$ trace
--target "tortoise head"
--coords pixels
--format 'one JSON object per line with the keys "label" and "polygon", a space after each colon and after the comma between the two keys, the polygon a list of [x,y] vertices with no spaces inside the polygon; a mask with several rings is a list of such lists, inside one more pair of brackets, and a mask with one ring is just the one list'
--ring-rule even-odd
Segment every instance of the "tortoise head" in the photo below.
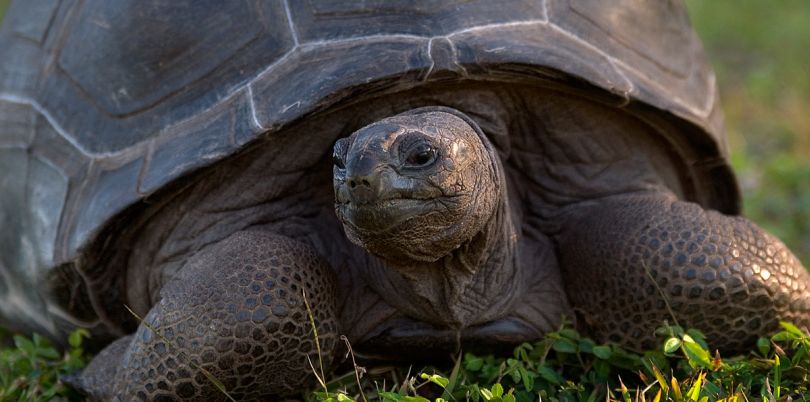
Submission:
{"label": "tortoise head", "polygon": [[349,239],[372,253],[398,265],[414,262],[433,262],[448,254],[480,232],[496,208],[501,189],[497,155],[476,124],[460,112],[447,108],[431,107],[417,109],[378,121],[355,132],[351,136],[338,140],[334,147],[333,168],[336,212]]}

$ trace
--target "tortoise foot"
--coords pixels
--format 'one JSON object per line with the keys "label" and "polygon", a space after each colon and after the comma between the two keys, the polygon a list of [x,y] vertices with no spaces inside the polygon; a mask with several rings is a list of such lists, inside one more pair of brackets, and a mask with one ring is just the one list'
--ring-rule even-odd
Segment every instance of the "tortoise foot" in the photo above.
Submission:
{"label": "tortoise foot", "polygon": [[[162,289],[160,302],[152,308],[134,335],[119,363],[112,390],[115,400],[227,400],[225,393],[238,400],[266,400],[271,397],[299,392],[313,384],[315,378],[308,359],[317,367],[320,352],[324,363],[329,365],[337,337],[334,280],[330,269],[308,246],[283,237],[259,232],[240,232],[192,257],[174,280]],[[302,293],[306,294],[318,331],[320,346],[318,351]]]}
{"label": "tortoise foot", "polygon": [[78,376],[60,379],[64,382],[88,396],[93,400],[106,401],[113,399],[113,382],[124,355],[132,341],[132,334],[118,339],[104,348]]}
{"label": "tortoise foot", "polygon": [[649,348],[658,344],[653,331],[665,321],[703,330],[712,347],[727,351],[741,350],[752,345],[758,337],[776,330],[781,319],[807,328],[810,324],[810,275],[784,244],[745,218],[705,210],[696,204],[680,201],[667,194],[645,193],[610,197],[571,208],[572,216],[559,237],[561,267],[570,300],[596,337],[636,348]]}

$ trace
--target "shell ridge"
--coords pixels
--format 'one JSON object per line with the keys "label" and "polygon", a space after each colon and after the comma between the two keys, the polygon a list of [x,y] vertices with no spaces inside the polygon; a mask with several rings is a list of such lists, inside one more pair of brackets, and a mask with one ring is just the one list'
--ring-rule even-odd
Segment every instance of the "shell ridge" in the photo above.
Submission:
{"label": "shell ridge", "polygon": [[466,33],[497,28],[503,28],[523,26],[540,25],[546,25],[550,22],[546,19],[533,19],[535,20],[515,21],[502,23],[498,23],[479,25],[462,29],[457,31],[452,32],[446,35],[443,35],[443,37],[449,37],[458,35]]}
{"label": "shell ridge", "polygon": [[426,53],[427,58],[430,60],[430,65],[427,69],[427,71],[423,74],[423,78],[421,78],[421,81],[427,81],[432,73],[435,66],[435,61],[432,55],[432,46],[433,42],[437,37],[433,37],[429,39],[427,46]]}
{"label": "shell ridge", "polygon": [[[624,99],[622,106],[627,105],[630,101],[629,94],[635,91],[635,87],[624,71],[628,71],[658,89],[667,92],[665,87],[654,80],[649,79],[646,74],[642,74],[639,70],[631,66],[626,63],[607,54],[589,42],[568,31],[551,21],[549,21],[549,26],[561,33],[577,41],[582,43],[595,52],[603,56],[614,66],[614,70],[629,84],[630,90],[621,92]],[[681,107],[702,118],[706,118],[710,113],[716,96],[715,77],[713,71],[709,74],[707,85],[710,87],[708,96],[702,110],[692,107],[680,97],[676,95],[672,95],[669,99]],[[547,5],[547,0],[544,0],[544,5]],[[548,8],[544,9],[548,12]]]}
{"label": "shell ridge", "polygon": [[550,19],[550,15],[549,4],[548,0],[541,0],[541,5],[542,13],[543,17],[547,23],[548,23]]}
{"label": "shell ridge", "polygon": [[283,3],[286,15],[288,21],[288,25],[291,32],[294,45],[293,48],[294,49],[299,46],[299,40],[298,33],[293,20],[291,10],[289,4],[289,0],[284,0]]}
{"label": "shell ridge", "polygon": [[251,118],[251,125],[255,128],[259,130],[263,130],[265,129],[261,124],[258,118],[254,98],[252,82],[246,85],[248,102]]}
{"label": "shell ridge", "polygon": [[[677,95],[670,95],[669,100],[693,114],[704,119],[711,113],[711,106],[714,102],[714,93],[716,88],[713,84],[714,75],[710,73],[710,76],[705,84],[709,87],[709,95],[707,98],[707,104],[700,108],[691,107],[683,98]],[[643,74],[636,69],[617,59],[616,63],[624,69],[633,73],[642,80],[654,87],[667,93],[667,88],[656,81],[648,78],[645,74]]]}
{"label": "shell ridge", "polygon": [[367,41],[372,42],[380,40],[391,39],[411,40],[420,42],[432,38],[427,36],[407,34],[378,34],[376,35],[372,35],[328,40],[312,41],[299,45],[300,48],[305,48],[320,47],[325,45],[340,44],[345,44],[354,42]]}
{"label": "shell ridge", "polygon": [[46,119],[56,132],[75,148],[84,154],[93,157],[97,156],[116,155],[113,153],[108,153],[98,154],[91,152],[79,144],[72,136],[68,135],[64,128],[59,124],[53,116],[34,99],[7,93],[0,93],[0,100],[29,106]]}
{"label": "shell ridge", "polygon": [[627,89],[611,88],[619,93],[623,98],[623,103],[618,106],[620,107],[625,106],[630,102],[630,98],[629,94],[635,90],[635,87],[627,75],[618,67],[619,61],[602,51],[591,43],[568,31],[553,22],[549,21],[548,25],[554,30],[561,34],[566,36],[579,43],[603,57],[608,61],[616,74],[622,78]]}
{"label": "shell ridge", "polygon": [[[456,69],[458,69],[463,77],[469,77],[469,74],[466,68],[459,62],[458,51],[455,42],[450,37],[450,35],[439,35],[429,38],[428,45],[426,51],[426,56],[430,61],[430,65],[422,75],[420,81],[424,82],[429,80],[435,69],[438,61],[441,65],[447,67],[448,64],[454,65]],[[449,61],[444,57],[437,58],[433,54],[434,47],[433,42],[437,40],[445,40],[449,46],[450,54]]]}
{"label": "shell ridge", "polygon": [[452,61],[457,67],[461,69],[462,75],[466,77],[470,76],[467,70],[460,62],[459,64],[458,52],[457,48],[453,40],[448,36],[446,39],[450,45],[452,57]]}

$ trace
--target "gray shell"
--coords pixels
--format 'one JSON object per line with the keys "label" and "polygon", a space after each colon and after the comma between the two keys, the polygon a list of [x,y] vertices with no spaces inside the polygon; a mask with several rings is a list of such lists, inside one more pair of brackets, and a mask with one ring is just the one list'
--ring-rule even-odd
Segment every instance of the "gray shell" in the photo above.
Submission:
{"label": "gray shell", "polygon": [[521,1],[375,0],[347,2],[323,0],[249,1],[178,0],[170,1],[22,1],[12,5],[0,31],[0,260],[0,321],[57,335],[84,319],[81,312],[92,309],[77,290],[83,280],[104,281],[104,274],[80,266],[83,254],[107,226],[133,205],[183,175],[227,157],[253,140],[306,116],[373,93],[401,91],[439,80],[469,80],[499,82],[549,81],[580,90],[651,120],[673,125],[700,154],[684,156],[698,186],[707,188],[700,203],[731,214],[740,209],[737,187],[727,162],[723,124],[713,75],[682,4],[671,1]]}

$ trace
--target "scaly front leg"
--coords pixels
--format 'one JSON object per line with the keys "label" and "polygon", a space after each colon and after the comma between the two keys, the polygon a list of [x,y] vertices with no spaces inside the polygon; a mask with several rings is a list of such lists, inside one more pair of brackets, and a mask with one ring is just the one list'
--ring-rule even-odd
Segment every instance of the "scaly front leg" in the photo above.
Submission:
{"label": "scaly front leg", "polygon": [[705,210],[697,204],[680,201],[670,194],[656,193],[638,193],[600,199],[569,207],[570,217],[558,239],[561,266],[568,294],[572,303],[599,338],[638,348],[648,348],[655,345],[654,331],[664,320],[673,321],[667,302],[679,325],[703,330],[711,345],[724,350],[739,350],[751,346],[757,338],[775,330],[780,320],[789,321],[804,327],[810,326],[810,275],[784,244],[745,218]]}
{"label": "scaly front leg", "polygon": [[[161,301],[151,309],[125,349],[116,343],[111,346],[124,352],[103,354],[99,357],[117,360],[108,364],[93,364],[97,367],[119,367],[110,388],[95,390],[96,396],[105,399],[112,397],[119,400],[225,400],[225,396],[206,375],[205,371],[222,383],[229,394],[239,400],[265,400],[270,396],[290,394],[314,383],[313,373],[307,357],[317,366],[318,355],[302,293],[306,291],[320,337],[320,351],[325,362],[330,362],[337,338],[336,299],[333,273],[308,245],[277,235],[250,231],[237,233],[193,256],[182,269],[178,277],[164,287]],[[95,383],[88,376],[103,375],[96,371],[85,374],[84,384]],[[159,337],[149,327],[159,331]]]}

